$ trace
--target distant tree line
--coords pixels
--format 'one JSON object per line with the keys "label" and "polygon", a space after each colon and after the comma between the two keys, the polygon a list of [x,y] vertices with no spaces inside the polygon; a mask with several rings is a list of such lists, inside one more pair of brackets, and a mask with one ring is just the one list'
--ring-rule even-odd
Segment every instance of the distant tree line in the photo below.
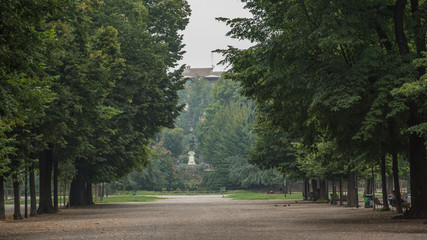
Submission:
{"label": "distant tree line", "polygon": [[256,138],[253,130],[253,126],[255,122],[255,106],[253,102],[244,97],[240,94],[241,90],[240,84],[234,82],[227,78],[221,77],[215,84],[212,91],[213,95],[213,102],[204,110],[203,121],[199,121],[197,129],[197,137],[196,152],[200,153],[206,162],[212,166],[212,171],[208,172],[204,178],[203,185],[206,189],[214,190],[218,190],[224,187],[227,189],[247,189],[268,188],[279,185],[283,182],[283,177],[278,171],[272,170],[261,170],[248,162],[248,151],[252,149]]}
{"label": "distant tree line", "polygon": [[[165,129],[157,135],[156,139],[151,145],[152,150],[151,165],[147,168],[140,171],[136,171],[114,183],[112,187],[116,189],[130,190],[139,189],[147,190],[190,191],[216,191],[222,188],[231,189],[270,189],[283,183],[283,177],[280,172],[272,169],[266,170],[261,170],[248,162],[248,151],[253,147],[255,136],[252,129],[255,119],[254,104],[240,95],[240,85],[228,79],[221,78],[213,85],[208,79],[197,77],[187,82],[185,89],[179,91],[180,103],[186,106],[175,122],[176,129]],[[195,147],[197,167],[187,167],[188,155],[191,137],[195,137]]]}

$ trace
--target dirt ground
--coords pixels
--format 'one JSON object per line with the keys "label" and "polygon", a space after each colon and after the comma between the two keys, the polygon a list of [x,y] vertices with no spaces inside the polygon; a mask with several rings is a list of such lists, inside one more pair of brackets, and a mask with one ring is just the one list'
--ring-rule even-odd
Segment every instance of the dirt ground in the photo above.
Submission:
{"label": "dirt ground", "polygon": [[393,212],[380,212],[362,208],[348,208],[340,206],[334,206],[291,200],[247,201],[237,201],[219,196],[163,196],[168,198],[148,203],[98,204],[87,208],[71,209],[62,209],[60,213],[52,215],[44,215],[19,221],[10,220],[12,212],[8,212],[8,220],[0,223],[0,239],[152,239],[275,239],[382,239],[386,240],[427,239],[427,224],[423,224],[423,220],[392,220]]}

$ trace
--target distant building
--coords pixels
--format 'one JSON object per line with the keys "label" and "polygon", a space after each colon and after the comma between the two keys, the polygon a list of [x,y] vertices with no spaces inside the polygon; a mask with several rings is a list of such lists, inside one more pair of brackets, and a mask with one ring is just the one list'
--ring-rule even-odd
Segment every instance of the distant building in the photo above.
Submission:
{"label": "distant building", "polygon": [[221,76],[224,72],[225,71],[213,71],[213,68],[195,68],[187,67],[182,74],[184,78],[191,81],[192,80],[197,77],[205,78],[213,83],[215,83]]}

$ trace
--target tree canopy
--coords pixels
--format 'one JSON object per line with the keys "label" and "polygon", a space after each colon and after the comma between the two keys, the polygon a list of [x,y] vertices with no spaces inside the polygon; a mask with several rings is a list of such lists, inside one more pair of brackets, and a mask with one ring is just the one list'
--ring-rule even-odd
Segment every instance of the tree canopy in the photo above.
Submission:
{"label": "tree canopy", "polygon": [[[420,182],[426,182],[426,146],[424,125],[426,121],[425,109],[426,95],[414,89],[424,89],[425,81],[425,66],[420,65],[423,60],[422,52],[425,51],[425,27],[426,5],[423,1],[281,1],[248,0],[244,1],[248,10],[254,15],[250,18],[221,19],[232,28],[228,35],[238,39],[248,39],[254,43],[253,47],[243,50],[231,48],[221,51],[232,66],[227,76],[232,79],[241,83],[243,95],[256,101],[258,111],[267,119],[271,129],[283,132],[290,140],[304,144],[310,155],[326,144],[333,144],[333,148],[347,158],[349,167],[366,162],[361,159],[369,159],[379,162],[380,156],[393,151],[408,152],[411,168],[411,191],[414,203],[410,215],[426,216],[427,188]],[[409,150],[405,149],[405,141],[409,146]]]}
{"label": "tree canopy", "polygon": [[63,176],[72,177],[70,205],[91,204],[91,183],[115,181],[137,169],[149,165],[150,142],[163,127],[172,127],[183,106],[178,103],[178,90],[183,88],[184,82],[181,78],[182,67],[177,67],[177,61],[183,57],[182,31],[188,23],[190,12],[188,2],[179,0],[154,0],[146,1],[128,0],[114,1],[83,0],[79,1],[6,1],[1,3],[0,64],[0,130],[0,170],[1,182],[12,170],[14,174],[25,173],[25,164],[37,167],[40,175],[40,200],[39,213],[53,212],[51,193],[51,175],[53,170],[54,187],[57,187],[58,165]]}

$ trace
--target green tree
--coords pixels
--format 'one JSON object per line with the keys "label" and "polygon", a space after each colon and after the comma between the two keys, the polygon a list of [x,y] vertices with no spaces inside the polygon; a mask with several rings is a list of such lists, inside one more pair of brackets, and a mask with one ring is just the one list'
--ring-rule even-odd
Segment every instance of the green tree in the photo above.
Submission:
{"label": "green tree", "polygon": [[184,134],[187,135],[191,133],[196,134],[197,124],[205,118],[205,109],[211,104],[213,100],[212,89],[212,83],[204,78],[197,77],[192,80],[187,82],[185,88],[179,92],[180,103],[185,105],[185,106],[180,116],[177,118],[176,123],[177,126],[184,129]]}
{"label": "green tree", "polygon": [[157,142],[151,146],[150,163],[148,167],[143,169],[136,170],[114,183],[115,188],[126,190],[134,190],[138,189],[159,191],[166,188],[170,188],[175,179],[175,168],[173,164],[172,152],[165,148],[162,141]]}
{"label": "green tree", "polygon": [[237,158],[242,158],[246,159],[247,154],[246,151],[250,149],[253,139],[251,132],[251,127],[254,121],[253,104],[239,95],[240,88],[238,84],[233,83],[229,80],[225,79],[219,79],[216,83],[213,91],[214,101],[209,107],[205,109],[206,115],[205,120],[198,125],[196,152],[201,153],[206,163],[210,164],[216,171],[208,173],[204,182],[207,188],[218,189],[222,187],[234,188],[241,184],[230,179],[230,172],[231,160]]}
{"label": "green tree", "polygon": [[253,112],[252,107],[247,104],[238,102],[232,102],[228,105],[223,106],[211,117],[208,116],[206,120],[201,126],[203,130],[198,137],[198,141],[199,143],[197,152],[202,152],[206,163],[211,164],[215,171],[211,173],[206,181],[208,186],[214,189],[218,189],[221,187],[234,187],[228,176],[231,162],[229,157],[236,156],[246,156],[246,152],[250,147],[251,142],[248,133],[250,130],[250,119]]}
{"label": "green tree", "polygon": [[256,135],[256,140],[254,145],[248,154],[249,157],[248,162],[262,169],[275,169],[286,176],[288,179],[293,180],[304,179],[308,176],[301,170],[300,165],[297,160],[298,155],[296,150],[292,143],[287,140],[284,134],[278,131],[269,130],[265,123],[258,122],[256,126],[254,127]]}
{"label": "green tree", "polygon": [[[49,107],[45,117],[39,121],[36,127],[36,131],[43,135],[40,156],[40,196],[39,213],[49,213],[54,211],[51,198],[51,175],[53,170],[54,180],[54,202],[57,207],[58,161],[72,161],[77,169],[81,169],[84,164],[91,165],[87,160],[91,155],[100,156],[105,149],[105,144],[109,141],[105,135],[112,134],[105,120],[111,118],[111,115],[117,114],[117,110],[105,105],[105,100],[114,85],[115,81],[120,77],[123,60],[119,57],[120,49],[117,40],[117,30],[112,27],[95,27],[91,22],[91,18],[101,4],[99,1],[84,1],[71,3],[63,14],[53,19],[47,25],[56,27],[63,51],[60,63],[48,69],[49,74],[59,76],[52,84],[52,89],[56,95]],[[71,194],[70,202],[73,206],[75,202],[74,194]],[[95,158],[93,162],[100,161],[100,158]],[[76,189],[73,185],[72,190]]]}
{"label": "green tree", "polygon": [[[105,1],[98,12],[94,16],[95,25],[110,25],[120,30],[117,39],[120,45],[121,55],[125,60],[126,64],[120,80],[116,82],[111,91],[106,97],[105,105],[116,110],[115,114],[109,114],[110,118],[106,130],[111,134],[106,136],[105,148],[98,162],[107,163],[100,166],[96,161],[91,161],[98,167],[96,172],[87,164],[80,173],[85,175],[82,180],[87,184],[104,181],[114,181],[131,172],[136,168],[148,165],[149,142],[162,127],[172,127],[174,120],[182,107],[178,105],[178,98],[177,91],[182,88],[183,82],[180,78],[182,68],[168,74],[168,69],[175,66],[175,61],[181,57],[182,51],[181,37],[178,32],[183,29],[188,22],[189,9],[186,2],[178,1],[157,1],[141,2],[133,0],[125,1]],[[157,28],[158,18],[162,18],[162,23],[165,28]],[[97,159],[92,154],[91,159]],[[108,131],[109,127],[114,131]]]}
{"label": "green tree", "polygon": [[51,193],[52,170],[54,182],[54,202],[57,203],[58,166],[75,175],[72,184],[70,199],[71,205],[91,204],[91,184],[103,181],[114,181],[129,173],[135,168],[148,165],[149,142],[162,127],[172,127],[175,119],[182,107],[178,105],[177,91],[182,89],[183,82],[180,77],[183,68],[170,72],[182,55],[182,37],[180,33],[186,26],[190,12],[187,2],[178,0],[162,1],[139,1],[133,0],[113,1],[84,0],[80,1],[5,1],[1,7],[1,53],[0,117],[2,153],[0,165],[1,179],[13,169],[15,180],[27,159],[39,158],[40,188],[39,214],[53,212]]}
{"label": "green tree", "polygon": [[[269,120],[274,128],[281,129],[293,139],[300,140],[309,146],[315,142],[319,131],[323,133],[326,141],[335,143],[338,151],[352,158],[361,154],[368,156],[376,155],[377,163],[382,155],[399,145],[400,140],[394,138],[390,144],[387,140],[391,133],[406,129],[405,124],[419,128],[426,119],[419,100],[425,101],[425,95],[419,94],[417,100],[400,95],[395,91],[410,83],[418,83],[425,71],[425,67],[415,67],[411,60],[419,57],[425,46],[425,27],[423,29],[425,4],[414,1],[410,2],[411,12],[407,1],[311,1],[280,1],[272,2],[260,0],[246,1],[246,6],[255,17],[247,19],[222,19],[233,28],[229,33],[232,37],[250,40],[258,44],[246,50],[230,49],[223,51],[226,55],[226,60],[233,65],[229,77],[242,83],[244,95],[256,101],[262,112]],[[419,183],[425,181],[425,169],[426,162],[425,147],[425,139],[414,132],[409,134],[412,187],[415,191],[416,203],[409,216],[426,216],[426,188]],[[409,46],[407,38],[415,44]]]}
{"label": "green tree", "polygon": [[[33,126],[45,113],[46,104],[50,102],[52,98],[50,90],[50,85],[53,79],[50,75],[46,73],[46,68],[56,63],[60,54],[54,30],[44,23],[51,17],[62,12],[68,2],[50,1],[11,1],[7,0],[2,2],[0,9],[2,13],[0,19],[0,43],[1,47],[0,53],[0,139],[3,156],[0,156],[0,185],[3,185],[3,178],[12,172],[16,181],[20,173],[24,172],[25,162],[35,150],[31,148],[36,135],[33,131]],[[0,218],[5,213],[0,206]],[[18,189],[19,185],[15,180],[14,187]],[[19,210],[17,210],[15,216],[19,219]]]}
{"label": "green tree", "polygon": [[163,130],[161,135],[161,139],[165,148],[171,151],[173,157],[177,157],[182,154],[184,147],[184,141],[183,143],[184,137],[184,130],[181,128],[167,129],[167,128]]}
{"label": "green tree", "polygon": [[231,162],[230,167],[229,174],[230,180],[240,185],[240,187],[248,189],[258,188],[262,187],[279,185],[283,183],[283,177],[279,172],[274,169],[270,169],[262,170],[256,166],[248,163],[247,159],[243,158],[239,156],[234,156],[226,159]]}

